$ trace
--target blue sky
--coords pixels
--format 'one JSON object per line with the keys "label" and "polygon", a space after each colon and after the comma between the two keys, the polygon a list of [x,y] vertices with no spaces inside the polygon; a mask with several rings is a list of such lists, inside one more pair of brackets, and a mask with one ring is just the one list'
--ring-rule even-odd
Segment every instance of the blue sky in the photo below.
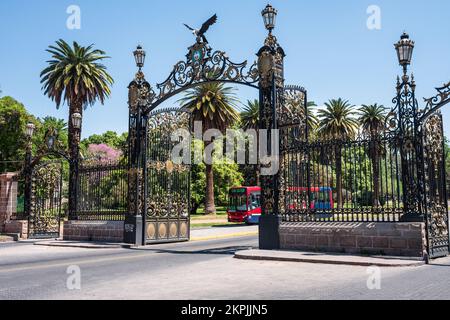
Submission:
{"label": "blue sky", "polygon": [[[67,107],[56,110],[54,104],[42,94],[39,75],[49,57],[45,49],[60,38],[86,45],[93,43],[112,57],[106,64],[115,81],[111,97],[103,106],[98,104],[86,110],[84,120],[83,136],[114,130],[120,133],[127,130],[127,86],[136,72],[132,51],[139,42],[147,50],[147,62],[144,70],[151,84],[165,80],[174,64],[183,58],[194,39],[182,23],[198,26],[215,12],[220,20],[208,31],[208,40],[214,49],[226,51],[232,61],[255,60],[255,54],[261,46],[266,35],[260,14],[268,1],[252,0],[205,1],[149,0],[70,0],[1,0],[0,5],[0,84],[3,95],[10,95],[24,103],[29,111],[39,117],[50,115],[67,119]],[[302,85],[308,89],[310,98],[320,105],[329,99],[341,97],[356,105],[378,102],[390,108],[394,92],[395,78],[400,71],[393,46],[403,31],[407,31],[416,42],[412,68],[416,76],[418,101],[435,94],[434,88],[450,80],[450,18],[450,0],[415,1],[409,0],[348,0],[342,1],[320,0],[273,0],[271,4],[279,10],[278,21],[275,33],[287,54],[285,62],[286,83]],[[74,3],[81,8],[81,30],[70,30],[66,28],[67,8]],[[365,24],[369,16],[366,12],[369,5],[378,5],[381,10],[381,30],[369,30]],[[238,93],[243,100],[257,97],[257,92],[241,87]],[[450,137],[450,105],[444,110],[446,133]],[[165,104],[175,103],[175,98]]]}

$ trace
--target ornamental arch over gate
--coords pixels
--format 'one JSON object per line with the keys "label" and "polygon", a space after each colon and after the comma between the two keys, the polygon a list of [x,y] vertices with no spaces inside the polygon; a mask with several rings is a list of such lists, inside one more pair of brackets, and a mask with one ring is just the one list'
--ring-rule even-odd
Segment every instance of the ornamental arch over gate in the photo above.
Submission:
{"label": "ornamental arch over gate", "polygon": [[[261,129],[277,129],[276,111],[282,100],[280,96],[284,94],[284,69],[283,62],[285,55],[276,38],[272,33],[275,11],[269,4],[262,13],[269,33],[263,46],[257,53],[258,61],[251,65],[246,61],[234,64],[224,51],[213,51],[204,37],[198,36],[195,43],[189,47],[185,60],[176,63],[168,78],[154,88],[146,81],[142,68],[144,64],[145,53],[140,45],[134,53],[139,70],[129,86],[129,162],[128,213],[125,223],[125,242],[143,245],[148,243],[189,240],[189,204],[189,167],[184,165],[176,166],[168,157],[168,151],[174,146],[170,139],[170,130],[189,127],[189,114],[186,110],[172,109],[157,110],[161,104],[175,95],[200,85],[215,82],[245,85],[259,90]],[[276,193],[276,178],[270,177],[262,179],[263,198],[263,206],[269,214],[274,212],[273,198]]]}

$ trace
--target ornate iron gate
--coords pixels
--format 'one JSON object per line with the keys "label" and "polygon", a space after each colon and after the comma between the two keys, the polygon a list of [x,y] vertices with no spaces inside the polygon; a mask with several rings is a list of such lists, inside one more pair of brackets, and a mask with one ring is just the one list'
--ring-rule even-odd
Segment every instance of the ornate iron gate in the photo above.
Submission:
{"label": "ornate iron gate", "polygon": [[442,115],[438,112],[425,121],[423,130],[424,166],[424,190],[425,210],[427,218],[428,238],[428,250],[430,258],[435,258],[449,255],[448,201],[446,193],[444,139]]}
{"label": "ornate iron gate", "polygon": [[423,190],[423,205],[426,216],[427,230],[428,253],[430,258],[437,258],[449,255],[449,230],[448,207],[448,198],[446,181],[445,150],[445,144],[443,120],[440,109],[445,105],[450,103],[450,82],[442,87],[437,88],[438,94],[430,99],[425,99],[427,104],[425,109],[421,113],[422,116],[419,121],[420,125],[420,137],[422,141],[422,159],[420,159],[423,164],[422,170]]}
{"label": "ornate iron gate", "polygon": [[[190,236],[189,227],[190,219],[189,215],[190,197],[190,165],[182,162],[176,164],[172,156],[172,149],[182,140],[172,139],[172,135],[179,129],[189,130],[189,113],[173,109],[167,109],[151,113],[147,121],[147,131],[145,137],[145,145],[144,154],[145,158],[144,179],[144,219],[145,243],[151,243],[177,241],[188,241]],[[190,145],[186,144],[187,150],[190,160]]]}
{"label": "ornate iron gate", "polygon": [[63,162],[60,160],[56,161],[51,161],[42,163],[34,167],[31,176],[31,200],[28,208],[29,212],[28,219],[29,223],[28,230],[28,238],[33,239],[58,238],[60,234],[60,222],[63,212],[62,208],[63,192]]}

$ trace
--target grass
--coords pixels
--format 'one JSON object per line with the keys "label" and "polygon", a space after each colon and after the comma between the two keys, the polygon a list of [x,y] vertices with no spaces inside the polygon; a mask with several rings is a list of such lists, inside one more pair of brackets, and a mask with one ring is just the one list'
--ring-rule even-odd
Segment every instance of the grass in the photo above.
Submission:
{"label": "grass", "polygon": [[199,216],[202,218],[218,216],[226,216],[227,214],[227,208],[225,207],[216,207],[216,214],[210,215],[204,215],[204,207],[200,207],[197,211],[195,216]]}
{"label": "grass", "polygon": [[215,227],[228,226],[235,225],[235,223],[230,223],[226,222],[228,223],[201,223],[195,224],[197,223],[191,223],[191,226],[194,228],[200,228]]}

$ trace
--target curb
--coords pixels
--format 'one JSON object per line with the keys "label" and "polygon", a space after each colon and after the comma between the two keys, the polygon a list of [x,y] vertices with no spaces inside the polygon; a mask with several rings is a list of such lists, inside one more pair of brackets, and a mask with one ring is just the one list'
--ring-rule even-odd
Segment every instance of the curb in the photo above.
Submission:
{"label": "curb", "polygon": [[122,244],[104,244],[94,243],[90,244],[84,243],[75,243],[53,242],[37,242],[33,244],[38,246],[59,247],[79,248],[88,249],[114,249],[125,248],[126,246]]}
{"label": "curb", "polygon": [[[389,258],[354,256],[344,256],[322,254],[322,258],[311,256],[313,255],[303,256],[303,252],[275,251],[248,250],[236,252],[234,258],[239,259],[247,260],[270,261],[291,262],[303,263],[322,264],[345,265],[371,267],[369,266],[388,267],[418,267],[423,266],[427,263],[421,260],[412,260]],[[361,260],[355,260],[355,258],[359,258]]]}

